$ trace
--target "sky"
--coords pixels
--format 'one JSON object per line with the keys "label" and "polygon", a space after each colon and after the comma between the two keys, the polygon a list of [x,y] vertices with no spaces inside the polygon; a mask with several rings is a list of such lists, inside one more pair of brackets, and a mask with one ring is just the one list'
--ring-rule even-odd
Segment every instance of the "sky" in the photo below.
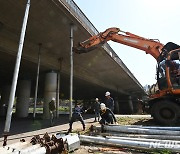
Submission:
{"label": "sky", "polygon": [[[180,13],[179,9],[180,5],[180,0],[73,0],[97,29],[100,33],[111,27],[117,27],[124,31],[129,32],[150,39],[158,39],[162,44],[166,44],[168,42],[173,42],[180,45]],[[135,77],[141,84],[142,86],[155,84],[156,82],[155,76],[156,72],[156,60],[150,55],[145,54],[145,52],[134,48],[117,43],[110,41],[108,43],[113,49]]]}

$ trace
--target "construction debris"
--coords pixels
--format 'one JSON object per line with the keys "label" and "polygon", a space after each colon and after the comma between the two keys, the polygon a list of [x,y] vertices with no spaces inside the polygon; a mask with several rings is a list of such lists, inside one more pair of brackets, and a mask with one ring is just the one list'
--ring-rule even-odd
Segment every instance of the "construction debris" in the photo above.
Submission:
{"label": "construction debris", "polygon": [[22,141],[13,144],[7,145],[1,148],[0,149],[0,153],[6,154],[10,153],[17,154],[55,154],[62,153],[67,154],[67,153],[79,148],[80,146],[80,142],[79,138],[77,134],[71,134],[67,135],[63,134],[59,135],[59,134],[55,136],[55,135],[50,136],[48,133],[45,133],[43,137],[42,138],[38,135],[36,135],[32,138],[30,142],[26,142],[25,140],[20,140]]}
{"label": "construction debris", "polygon": [[[80,141],[86,143],[91,143],[105,145],[120,147],[124,147],[133,149],[156,150],[164,150],[164,149],[175,152],[180,152],[180,143],[179,138],[175,138],[179,136],[179,128],[177,127],[160,127],[134,126],[130,126],[110,125],[104,125],[100,126],[91,126],[90,131],[91,129],[90,136],[84,135],[80,135]],[[165,137],[167,138],[163,138],[163,136]],[[151,138],[149,137],[152,136]]]}

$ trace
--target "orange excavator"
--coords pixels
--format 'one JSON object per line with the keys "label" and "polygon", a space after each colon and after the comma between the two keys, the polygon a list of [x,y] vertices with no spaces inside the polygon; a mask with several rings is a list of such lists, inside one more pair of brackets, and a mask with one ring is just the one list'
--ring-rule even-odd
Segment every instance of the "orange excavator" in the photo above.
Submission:
{"label": "orange excavator", "polygon": [[179,122],[180,114],[180,46],[174,43],[170,42],[164,45],[157,40],[149,39],[133,34],[129,32],[125,32],[117,28],[110,28],[102,32],[93,36],[86,40],[78,44],[78,46],[73,49],[75,53],[81,54],[82,53],[86,53],[91,51],[111,40],[112,41],[122,44],[145,51],[148,54],[152,55],[156,59],[157,63],[157,82],[151,89],[148,100],[149,110],[150,113],[153,118],[160,123],[166,125],[175,125]]}

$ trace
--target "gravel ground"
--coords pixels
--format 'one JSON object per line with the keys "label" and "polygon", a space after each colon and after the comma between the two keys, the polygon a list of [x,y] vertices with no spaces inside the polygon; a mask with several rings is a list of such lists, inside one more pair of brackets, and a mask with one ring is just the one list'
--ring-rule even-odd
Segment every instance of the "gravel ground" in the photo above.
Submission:
{"label": "gravel ground", "polygon": [[[81,147],[77,150],[71,153],[74,154],[85,154],[89,153],[100,154],[133,154],[131,153],[135,154],[135,152],[128,151],[130,150],[128,149],[114,147],[110,147],[97,145],[89,145],[91,146],[85,145],[81,145]],[[137,151],[136,153],[138,154]]]}

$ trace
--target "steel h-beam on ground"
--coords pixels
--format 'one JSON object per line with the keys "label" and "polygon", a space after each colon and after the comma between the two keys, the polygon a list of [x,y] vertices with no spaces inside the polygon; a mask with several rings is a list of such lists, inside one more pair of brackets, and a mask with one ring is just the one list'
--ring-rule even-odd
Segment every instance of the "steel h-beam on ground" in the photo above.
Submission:
{"label": "steel h-beam on ground", "polygon": [[40,62],[40,60],[41,56],[40,58],[41,54],[41,48],[42,44],[40,43],[39,42],[39,46],[38,59],[37,73],[36,80],[35,94],[34,104],[33,113],[33,119],[35,119],[36,112],[37,98],[38,90],[39,76]]}
{"label": "steel h-beam on ground", "polygon": [[7,112],[5,125],[4,132],[4,145],[6,145],[7,139],[7,134],[9,133],[11,122],[11,120],[13,108],[14,99],[16,90],[17,82],[19,71],[20,64],[21,60],[22,51],[24,42],[25,34],[28,18],[30,5],[30,0],[27,0],[26,8],[23,22],[19,44],[18,52],[17,54],[16,63],[14,71],[13,79],[11,89],[9,101],[8,108]]}
{"label": "steel h-beam on ground", "polygon": [[71,22],[70,27],[70,102],[69,107],[70,109],[69,120],[72,116],[72,109],[73,95],[73,30],[74,26]]}

